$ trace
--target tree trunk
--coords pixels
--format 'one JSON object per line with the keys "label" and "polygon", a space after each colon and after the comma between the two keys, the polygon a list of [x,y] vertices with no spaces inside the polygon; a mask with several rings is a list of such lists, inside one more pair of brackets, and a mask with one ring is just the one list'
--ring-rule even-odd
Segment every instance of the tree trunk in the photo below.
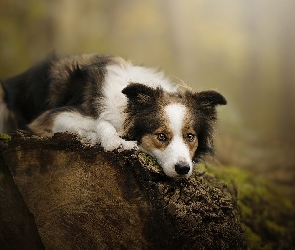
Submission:
{"label": "tree trunk", "polygon": [[[0,179],[1,183],[5,181],[10,184],[0,190],[0,201],[1,215],[0,220],[1,244],[8,248],[14,246],[13,237],[25,238],[24,234],[18,229],[20,223],[18,215],[9,213],[9,207],[4,205],[18,193],[17,186],[22,196],[16,201],[22,206],[26,206],[34,217],[38,233],[34,234],[34,222],[30,213],[22,214],[27,220],[22,222],[28,233],[33,234],[30,241],[37,242],[40,235],[46,249],[247,249],[245,239],[240,224],[234,190],[208,174],[198,172],[188,180],[181,179],[177,180],[166,177],[153,159],[143,153],[131,152],[105,152],[99,147],[89,147],[82,144],[73,136],[69,134],[55,134],[50,140],[19,133],[13,136],[11,141],[5,146],[1,146],[4,159],[1,163],[1,170],[5,171],[9,170],[13,177],[7,175]],[[1,236],[7,229],[13,232],[10,238]],[[30,249],[40,249],[43,245],[37,244],[26,247]],[[15,210],[22,210],[17,204],[9,206]],[[9,220],[10,224],[1,222]],[[14,191],[5,192],[9,189]]]}

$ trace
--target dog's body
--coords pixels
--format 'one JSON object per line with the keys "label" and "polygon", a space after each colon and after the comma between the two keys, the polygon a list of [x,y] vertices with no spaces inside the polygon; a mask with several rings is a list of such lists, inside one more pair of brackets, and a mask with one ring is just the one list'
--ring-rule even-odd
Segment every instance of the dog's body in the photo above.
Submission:
{"label": "dog's body", "polygon": [[225,105],[226,101],[223,96],[214,91],[204,91],[196,94],[190,91],[181,92],[160,72],[140,66],[135,66],[119,57],[103,56],[91,54],[58,58],[54,55],[38,64],[22,74],[4,81],[0,87],[3,97],[0,101],[0,109],[5,110],[0,117],[3,121],[15,121],[15,128],[29,129],[34,133],[41,136],[51,136],[57,132],[69,132],[79,134],[83,141],[92,144],[100,143],[103,148],[108,151],[119,149],[123,150],[138,149],[155,157],[158,161],[167,175],[171,177],[189,177],[192,172],[192,161],[197,162],[203,155],[212,151],[212,140],[213,126],[216,119],[215,105]]}

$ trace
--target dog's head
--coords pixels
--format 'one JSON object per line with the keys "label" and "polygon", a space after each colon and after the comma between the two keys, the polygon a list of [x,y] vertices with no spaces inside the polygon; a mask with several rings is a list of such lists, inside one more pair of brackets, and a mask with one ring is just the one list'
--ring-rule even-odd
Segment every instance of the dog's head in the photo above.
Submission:
{"label": "dog's head", "polygon": [[213,134],[214,124],[217,118],[216,113],[216,105],[226,105],[226,100],[222,95],[215,91],[206,91],[195,93],[188,91],[181,93],[169,93],[160,88],[153,89],[145,85],[134,83],[130,83],[122,92],[127,96],[128,102],[126,110],[127,116],[124,126],[125,135],[128,139],[137,141],[140,149],[144,152],[154,156],[162,167],[167,176],[178,178],[187,178],[191,175],[193,167],[193,162],[197,162],[206,154],[213,154],[213,149],[212,138]]}

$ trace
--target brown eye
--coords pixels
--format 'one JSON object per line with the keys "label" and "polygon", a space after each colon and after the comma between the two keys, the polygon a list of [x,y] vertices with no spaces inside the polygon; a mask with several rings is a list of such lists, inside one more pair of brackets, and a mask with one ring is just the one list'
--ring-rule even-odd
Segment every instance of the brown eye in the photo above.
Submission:
{"label": "brown eye", "polygon": [[164,142],[168,140],[167,136],[163,133],[159,133],[158,135],[157,133],[157,138],[159,141]]}
{"label": "brown eye", "polygon": [[187,134],[186,138],[188,142],[193,142],[195,139],[195,135],[194,135],[190,133],[188,134]]}

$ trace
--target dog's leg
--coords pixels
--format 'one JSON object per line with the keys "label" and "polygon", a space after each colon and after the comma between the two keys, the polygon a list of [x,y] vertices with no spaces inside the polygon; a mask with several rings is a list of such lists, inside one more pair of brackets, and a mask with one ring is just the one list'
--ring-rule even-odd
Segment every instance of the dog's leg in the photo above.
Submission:
{"label": "dog's leg", "polygon": [[92,145],[98,143],[98,137],[95,131],[95,120],[89,116],[85,116],[75,110],[71,110],[67,109],[66,111],[62,109],[53,109],[43,113],[38,117],[34,121],[27,126],[33,133],[38,135],[48,137],[46,136],[51,136],[55,133],[60,132],[66,132],[78,134],[83,142],[88,143]]}
{"label": "dog's leg", "polygon": [[84,142],[94,145],[98,143],[107,151],[111,151],[117,149],[122,150],[126,150],[137,149],[137,143],[134,141],[127,141],[121,138],[115,128],[110,122],[100,119],[94,119],[90,117],[83,116],[83,115],[77,112],[63,112],[56,117],[54,123],[53,132],[61,132],[66,131],[79,134],[82,138],[80,139]]}
{"label": "dog's leg", "polygon": [[127,141],[121,138],[114,127],[111,123],[100,119],[97,120],[91,117],[82,115],[82,114],[75,110],[66,111],[64,110],[50,110],[43,113],[30,124],[28,126],[31,131],[36,134],[42,136],[51,136],[55,133],[60,132],[66,132],[78,134],[81,137],[81,141],[93,145],[100,143],[103,148],[107,151],[111,151],[115,149],[126,150],[137,149],[137,144],[133,141]]}

